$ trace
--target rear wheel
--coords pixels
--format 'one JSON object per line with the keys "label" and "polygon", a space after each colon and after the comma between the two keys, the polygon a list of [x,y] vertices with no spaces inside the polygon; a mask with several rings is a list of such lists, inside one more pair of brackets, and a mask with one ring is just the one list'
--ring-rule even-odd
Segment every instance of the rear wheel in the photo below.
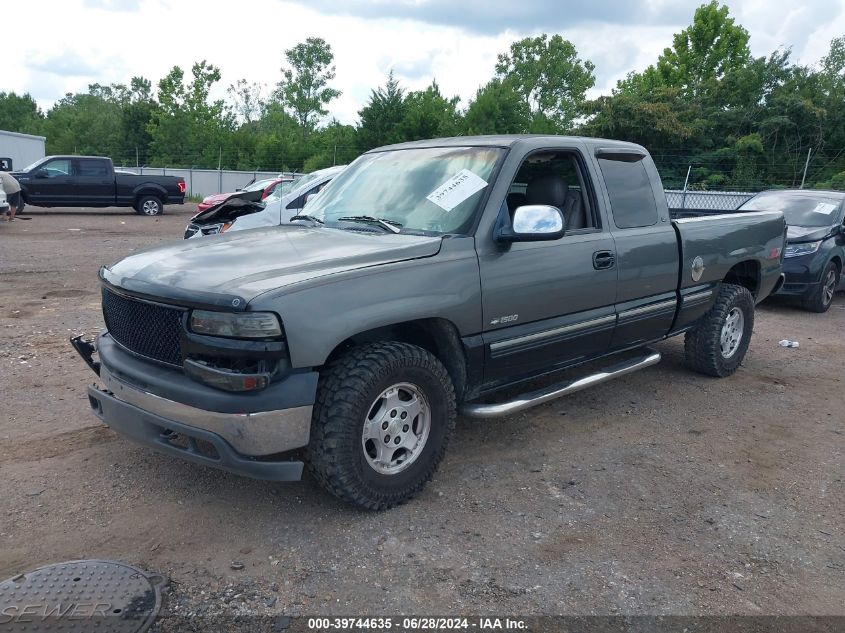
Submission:
{"label": "rear wheel", "polygon": [[687,332],[685,339],[685,355],[688,366],[695,371],[717,377],[725,377],[734,373],[743,360],[750,342],[754,321],[754,299],[749,290],[743,286],[723,283],[720,289],[715,303],[694,328]]}
{"label": "rear wheel", "polygon": [[139,214],[149,216],[155,216],[163,214],[164,205],[160,199],[154,196],[144,196],[138,200],[135,208]]}
{"label": "rear wheel", "polygon": [[831,306],[839,280],[839,269],[834,261],[832,261],[827,264],[822,274],[821,281],[811,295],[803,301],[803,306],[806,310],[819,313],[826,312]]}
{"label": "rear wheel", "polygon": [[407,501],[417,494],[432,477],[445,452],[450,433],[454,426],[456,411],[454,388],[447,371],[437,358],[420,347],[400,342],[382,342],[353,349],[332,363],[321,375],[311,428],[311,441],[307,450],[307,462],[311,471],[324,488],[342,500],[367,509],[382,510]]}

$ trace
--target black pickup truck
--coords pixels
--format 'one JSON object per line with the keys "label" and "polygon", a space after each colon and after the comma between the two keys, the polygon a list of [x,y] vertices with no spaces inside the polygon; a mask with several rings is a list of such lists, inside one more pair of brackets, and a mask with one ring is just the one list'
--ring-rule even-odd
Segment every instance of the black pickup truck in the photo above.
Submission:
{"label": "black pickup truck", "polygon": [[22,170],[12,174],[22,186],[22,202],[36,206],[50,207],[133,207],[139,214],[153,216],[162,214],[165,204],[180,204],[184,201],[186,186],[183,178],[173,176],[139,175],[115,172],[111,159],[102,157],[74,156],[48,156]]}

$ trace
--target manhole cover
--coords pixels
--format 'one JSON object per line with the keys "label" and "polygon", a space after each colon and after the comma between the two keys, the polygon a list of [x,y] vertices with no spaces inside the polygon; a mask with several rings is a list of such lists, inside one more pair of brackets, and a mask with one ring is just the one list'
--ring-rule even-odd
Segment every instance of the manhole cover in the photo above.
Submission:
{"label": "manhole cover", "polygon": [[121,633],[136,633],[146,631],[153,622],[161,606],[160,588],[166,584],[165,577],[145,573],[131,566],[109,561],[83,560],[50,565],[15,577],[0,583],[0,629],[5,633],[55,631],[95,631]]}

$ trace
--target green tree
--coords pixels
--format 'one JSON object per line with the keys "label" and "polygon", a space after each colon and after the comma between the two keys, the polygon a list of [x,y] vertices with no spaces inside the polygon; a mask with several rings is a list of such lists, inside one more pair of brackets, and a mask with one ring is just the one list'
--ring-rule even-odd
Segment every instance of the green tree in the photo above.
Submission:
{"label": "green tree", "polygon": [[720,6],[717,0],[712,0],[708,4],[700,6],[695,12],[691,26],[674,35],[672,48],[665,48],[653,70],[649,68],[643,75],[646,82],[651,81],[655,73],[663,85],[679,89],[686,98],[708,98],[723,79],[746,66],[751,60],[748,31],[729,16],[729,9],[727,5]]}
{"label": "green tree", "polygon": [[49,155],[58,153],[100,155],[115,157],[120,161],[122,132],[121,127],[121,108],[115,99],[103,97],[109,92],[100,90],[96,84],[90,87],[91,93],[67,94],[55,104],[48,112],[42,127],[43,134],[47,137],[46,150]]}
{"label": "green tree", "polygon": [[447,99],[441,93],[437,82],[433,81],[425,90],[409,92],[404,101],[404,115],[398,127],[403,140],[416,140],[430,138],[453,136],[459,134],[460,124],[460,115],[457,110],[459,100],[457,96]]}
{"label": "green tree", "polygon": [[141,165],[146,164],[149,158],[149,148],[152,138],[149,129],[149,125],[158,109],[158,105],[152,94],[152,85],[151,81],[143,77],[136,76],[131,79],[130,84],[121,103],[121,115],[122,143],[128,154],[128,163],[131,164],[133,147],[135,151],[135,160]]}
{"label": "green tree", "polygon": [[507,83],[522,97],[532,119],[531,131],[549,132],[552,128],[562,131],[571,130],[574,120],[580,115],[586,91],[595,85],[593,62],[580,60],[573,44],[559,35],[548,36],[544,35],[526,38],[513,43],[508,53],[499,54],[496,69],[498,78]]}
{"label": "green tree", "polygon": [[259,83],[250,83],[245,79],[240,79],[234,84],[230,85],[227,91],[233,103],[233,110],[242,122],[248,125],[262,117],[268,105],[266,95],[265,97],[266,90],[264,85]]}
{"label": "green tree", "polygon": [[313,130],[319,118],[327,114],[326,105],[332,100],[340,96],[341,92],[328,86],[329,82],[335,78],[334,56],[330,45],[321,38],[309,37],[305,41],[284,52],[289,68],[282,68],[283,79],[278,85],[278,92],[284,104],[290,108],[301,127],[304,137]]}
{"label": "green tree", "polygon": [[316,131],[310,138],[313,154],[303,163],[303,171],[311,171],[337,165],[349,164],[358,155],[357,144],[357,132],[354,126],[340,124],[337,120],[332,120],[328,125]]}
{"label": "green tree", "polygon": [[466,133],[471,135],[480,134],[508,134],[525,133],[529,131],[531,120],[530,112],[526,103],[510,84],[495,78],[480,88],[466,110],[463,123]]}
{"label": "green tree", "polygon": [[358,113],[360,121],[358,128],[358,143],[362,151],[404,140],[400,126],[405,116],[405,93],[390,70],[385,86],[373,90],[367,103]]}
{"label": "green tree", "polygon": [[255,159],[257,164],[266,169],[281,171],[294,171],[301,170],[309,154],[298,123],[278,102],[272,102],[268,105],[263,117],[256,122],[255,130],[256,142]]}
{"label": "green tree", "polygon": [[39,134],[43,121],[43,115],[35,101],[29,93],[18,95],[14,92],[0,92],[0,130],[10,131],[31,134]]}
{"label": "green tree", "polygon": [[225,165],[223,161],[222,148],[234,128],[234,117],[223,100],[210,100],[210,90],[221,78],[219,69],[203,60],[192,66],[190,83],[185,84],[184,72],[177,65],[158,83],[158,99],[160,107],[154,112],[148,128],[151,138],[150,148],[152,159],[161,164],[176,166],[186,166],[197,165],[226,167],[237,162],[236,157],[228,156]]}

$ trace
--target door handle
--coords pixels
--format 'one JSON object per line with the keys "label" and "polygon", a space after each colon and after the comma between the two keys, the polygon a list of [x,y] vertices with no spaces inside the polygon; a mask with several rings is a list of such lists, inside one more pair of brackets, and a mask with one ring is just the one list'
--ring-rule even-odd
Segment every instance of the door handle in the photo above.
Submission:
{"label": "door handle", "polygon": [[611,251],[598,251],[593,253],[593,267],[597,270],[609,269],[614,267],[615,263],[615,254]]}

